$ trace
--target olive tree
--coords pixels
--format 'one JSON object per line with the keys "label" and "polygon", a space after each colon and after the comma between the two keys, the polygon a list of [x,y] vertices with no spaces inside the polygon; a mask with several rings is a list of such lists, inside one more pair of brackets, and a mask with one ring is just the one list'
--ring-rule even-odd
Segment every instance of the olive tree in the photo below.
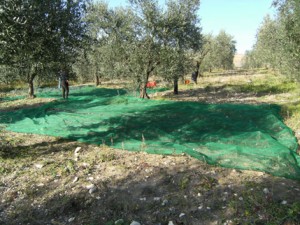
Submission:
{"label": "olive tree", "polygon": [[45,73],[46,70],[57,68],[60,64],[66,64],[73,63],[85,37],[85,30],[86,24],[81,20],[84,16],[86,7],[86,0],[47,0],[43,1],[35,0],[2,0],[0,4],[0,64],[12,67],[17,69],[19,78],[27,83],[29,87],[28,97],[34,97],[34,89],[33,82],[36,77],[45,74],[49,75],[51,73]]}

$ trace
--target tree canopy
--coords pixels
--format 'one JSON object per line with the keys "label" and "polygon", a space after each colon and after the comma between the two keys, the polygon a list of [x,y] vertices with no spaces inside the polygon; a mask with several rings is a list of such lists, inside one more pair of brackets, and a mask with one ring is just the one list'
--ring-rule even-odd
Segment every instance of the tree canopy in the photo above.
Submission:
{"label": "tree canopy", "polygon": [[33,97],[33,81],[36,76],[41,76],[46,67],[49,70],[57,68],[61,64],[68,64],[74,62],[78,51],[81,47],[85,37],[86,25],[81,19],[85,16],[86,4],[86,0],[47,0],[43,1],[33,0],[2,0],[0,6],[0,64],[5,66],[17,68],[19,72],[18,74],[21,79],[29,84],[29,95]]}
{"label": "tree canopy", "polygon": [[256,42],[251,52],[248,52],[246,58],[246,66],[249,67],[266,66],[280,73],[299,79],[300,77],[300,41],[299,37],[300,33],[300,2],[297,0],[277,0],[273,2],[273,6],[277,8],[277,13],[276,17],[272,18],[270,16],[266,16],[262,24],[259,28],[257,34]]}

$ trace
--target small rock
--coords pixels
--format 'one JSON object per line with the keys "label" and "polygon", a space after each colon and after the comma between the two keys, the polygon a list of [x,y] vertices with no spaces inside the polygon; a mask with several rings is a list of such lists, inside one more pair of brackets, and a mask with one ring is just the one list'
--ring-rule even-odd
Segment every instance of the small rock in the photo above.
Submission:
{"label": "small rock", "polygon": [[286,205],[287,203],[286,199],[285,201],[284,199],[281,203],[282,205]]}
{"label": "small rock", "polygon": [[121,225],[124,224],[124,220],[122,219],[120,219],[114,222],[116,223],[113,224],[117,225]]}
{"label": "small rock", "polygon": [[242,201],[243,199],[243,197],[239,197],[239,200]]}
{"label": "small rock", "polygon": [[80,179],[77,177],[75,177],[72,182],[74,183],[78,181]]}
{"label": "small rock", "polygon": [[268,194],[269,192],[268,188],[264,188],[263,191],[265,194]]}
{"label": "small rock", "polygon": [[168,224],[169,225],[174,225],[173,221],[169,221]]}
{"label": "small rock", "polygon": [[90,165],[87,163],[82,163],[82,167],[84,168],[88,168]]}
{"label": "small rock", "polygon": [[224,224],[225,225],[230,225],[235,224],[231,221],[233,220],[226,220]]}
{"label": "small rock", "polygon": [[146,197],[142,198],[140,198],[140,201],[146,201]]}
{"label": "small rock", "polygon": [[203,209],[203,205],[201,204],[198,208],[199,210]]}
{"label": "small rock", "polygon": [[163,206],[164,206],[168,204],[168,200],[164,199],[166,200],[163,200],[162,205]]}
{"label": "small rock", "polygon": [[96,186],[94,184],[90,184],[86,186],[87,187],[85,188],[89,190],[94,188]]}
{"label": "small rock", "polygon": [[44,165],[42,164],[35,164],[35,167],[38,169],[40,169],[44,167]]}
{"label": "small rock", "polygon": [[160,201],[161,198],[159,197],[154,197],[154,199],[152,200],[156,201]]}
{"label": "small rock", "polygon": [[181,213],[179,216],[179,218],[181,218],[185,216],[185,213]]}
{"label": "small rock", "polygon": [[81,149],[81,147],[77,147],[74,152],[76,154],[78,154]]}
{"label": "small rock", "polygon": [[68,222],[70,223],[74,221],[75,219],[75,217],[73,217],[69,219]]}
{"label": "small rock", "polygon": [[132,221],[130,225],[142,225],[140,223],[136,221]]}
{"label": "small rock", "polygon": [[95,186],[94,188],[90,189],[89,190],[90,195],[91,194],[95,192],[97,189]]}

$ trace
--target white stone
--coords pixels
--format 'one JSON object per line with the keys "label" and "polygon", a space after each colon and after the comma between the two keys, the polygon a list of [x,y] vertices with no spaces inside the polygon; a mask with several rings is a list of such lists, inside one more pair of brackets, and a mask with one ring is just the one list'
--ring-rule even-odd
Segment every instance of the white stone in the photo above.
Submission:
{"label": "white stone", "polygon": [[81,147],[77,147],[74,152],[76,154],[78,154],[81,149]]}
{"label": "white stone", "polygon": [[86,186],[86,189],[91,190],[89,189],[95,188],[95,185],[94,184],[90,184]]}
{"label": "white stone", "polygon": [[186,216],[185,215],[185,213],[181,213],[179,216],[179,218]]}
{"label": "white stone", "polygon": [[35,167],[39,169],[43,168],[45,166],[42,164],[35,164]]}
{"label": "white stone", "polygon": [[265,194],[268,194],[269,192],[268,188],[264,188],[263,191]]}
{"label": "white stone", "polygon": [[121,225],[125,222],[124,221],[123,219],[120,219],[114,222],[116,223],[113,224],[117,225]]}
{"label": "white stone", "polygon": [[136,221],[132,221],[130,225],[142,225],[140,223]]}
{"label": "white stone", "polygon": [[68,222],[70,223],[74,221],[75,219],[75,217],[73,217],[69,219]]}

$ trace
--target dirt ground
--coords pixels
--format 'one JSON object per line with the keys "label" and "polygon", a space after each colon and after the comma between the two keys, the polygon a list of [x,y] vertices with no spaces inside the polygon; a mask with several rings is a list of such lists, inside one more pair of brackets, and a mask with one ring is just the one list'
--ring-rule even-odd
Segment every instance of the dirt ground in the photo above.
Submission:
{"label": "dirt ground", "polygon": [[[262,172],[231,169],[212,166],[185,155],[168,156],[147,154],[142,152],[131,152],[113,149],[103,146],[90,145],[57,138],[30,134],[23,134],[10,132],[3,130],[0,135],[1,144],[0,157],[0,224],[11,225],[19,224],[88,225],[138,224],[147,225],[213,225],[222,224],[226,225],[241,224],[278,224],[293,225],[300,224],[300,181],[272,176]],[[174,98],[168,91],[151,97],[158,98],[171,98],[179,101],[234,102],[240,102],[257,104],[262,101],[272,102],[279,98],[284,102],[285,96],[266,95],[264,99],[257,100],[256,94],[233,93],[222,88],[222,81],[219,86],[209,90],[202,87],[188,87]],[[20,101],[13,106],[1,103],[0,109],[14,111],[24,104]],[[41,100],[32,100],[35,105],[43,104]]]}

